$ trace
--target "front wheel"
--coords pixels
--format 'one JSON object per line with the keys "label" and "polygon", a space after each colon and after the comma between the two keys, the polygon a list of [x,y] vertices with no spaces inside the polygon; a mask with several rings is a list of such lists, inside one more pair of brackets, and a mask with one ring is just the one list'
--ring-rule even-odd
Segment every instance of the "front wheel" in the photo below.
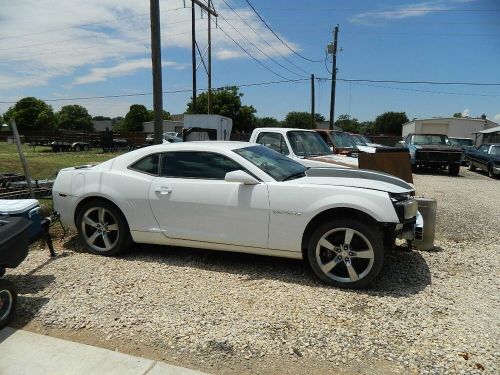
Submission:
{"label": "front wheel", "polygon": [[469,161],[469,165],[468,167],[469,171],[475,171],[476,169],[476,168],[472,163],[472,161]]}
{"label": "front wheel", "polygon": [[11,320],[13,316],[17,300],[17,293],[15,288],[13,284],[6,280],[0,279],[0,329],[6,326]]}
{"label": "front wheel", "polygon": [[308,248],[308,260],[315,274],[323,281],[331,285],[342,288],[361,288],[370,284],[378,275],[383,266],[384,258],[384,251],[381,233],[374,227],[352,219],[336,219],[322,225],[315,231],[311,237]]}
{"label": "front wheel", "polygon": [[494,172],[493,170],[493,166],[491,165],[489,165],[488,168],[488,176],[493,179],[496,179],[497,177]]}
{"label": "front wheel", "polygon": [[460,168],[460,164],[456,163],[458,164],[450,164],[449,167],[449,175],[452,176],[458,176],[459,174]]}
{"label": "front wheel", "polygon": [[79,235],[88,250],[95,254],[110,256],[115,255],[129,247],[131,243],[130,231],[127,224],[120,211],[114,205],[105,201],[97,200],[86,203],[79,211],[76,222]]}

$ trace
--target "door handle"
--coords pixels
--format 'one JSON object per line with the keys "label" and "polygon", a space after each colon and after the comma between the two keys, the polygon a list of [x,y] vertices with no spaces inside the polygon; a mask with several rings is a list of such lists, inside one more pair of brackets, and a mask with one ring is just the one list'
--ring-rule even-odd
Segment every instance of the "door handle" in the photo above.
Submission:
{"label": "door handle", "polygon": [[155,192],[160,194],[161,195],[166,195],[171,193],[172,191],[172,189],[167,187],[159,187],[154,189]]}

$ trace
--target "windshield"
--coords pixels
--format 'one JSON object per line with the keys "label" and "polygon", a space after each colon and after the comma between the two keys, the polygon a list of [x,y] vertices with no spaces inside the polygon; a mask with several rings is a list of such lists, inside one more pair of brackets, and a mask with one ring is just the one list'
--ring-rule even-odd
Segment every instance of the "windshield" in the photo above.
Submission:
{"label": "windshield", "polygon": [[354,143],[359,146],[367,146],[367,144],[364,138],[361,136],[357,134],[351,134],[350,136]]}
{"label": "windshield", "polygon": [[355,146],[352,139],[351,138],[347,133],[337,132],[330,132],[332,139],[333,137],[334,143],[335,145],[340,148],[354,148]]}
{"label": "windshield", "polygon": [[307,131],[288,131],[287,134],[288,139],[295,154],[298,156],[310,157],[314,156],[329,155],[333,153],[328,146],[317,132]]}
{"label": "windshield", "polygon": [[307,168],[301,164],[281,154],[262,145],[254,146],[232,150],[237,154],[241,156],[278,181],[283,181],[293,176],[301,177]]}
{"label": "windshield", "polygon": [[450,143],[453,145],[459,146],[463,146],[467,147],[470,146],[474,146],[474,140],[470,139],[451,138],[449,138]]}
{"label": "windshield", "polygon": [[450,141],[449,141],[447,136],[443,135],[434,135],[428,134],[426,135],[414,135],[413,142],[413,144],[418,145],[450,145]]}

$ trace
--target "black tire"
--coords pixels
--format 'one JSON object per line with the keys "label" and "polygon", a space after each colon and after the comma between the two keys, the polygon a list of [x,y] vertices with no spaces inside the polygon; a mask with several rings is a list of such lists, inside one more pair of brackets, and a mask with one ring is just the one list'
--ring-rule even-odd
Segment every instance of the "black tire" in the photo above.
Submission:
{"label": "black tire", "polygon": [[488,167],[488,176],[493,179],[497,179],[498,178],[493,172],[493,167],[494,166],[490,165]]}
{"label": "black tire", "polygon": [[476,168],[473,164],[472,161],[469,161],[469,165],[468,167],[469,171],[473,171],[472,172],[476,170]]}
{"label": "black tire", "polygon": [[457,164],[450,164],[449,167],[449,175],[452,176],[458,176],[460,171],[460,164],[456,163]]}
{"label": "black tire", "polygon": [[14,284],[7,280],[0,279],[0,329],[6,326],[11,320],[14,314],[15,309],[17,301],[17,292]]}
{"label": "black tire", "polygon": [[79,144],[75,145],[74,150],[76,152],[78,152],[82,151],[81,146],[82,145],[77,145]]}
{"label": "black tire", "polygon": [[4,268],[0,267],[0,278],[4,276],[6,272],[6,269]]}
{"label": "black tire", "polygon": [[[309,241],[307,253],[308,260],[316,276],[327,284],[341,288],[351,288],[355,289],[365,287],[372,283],[381,271],[384,261],[384,251],[382,233],[373,226],[354,219],[334,219],[318,227],[312,235]],[[347,248],[344,247],[348,231],[353,231],[354,235]],[[320,244],[324,239],[335,248],[332,250]],[[335,262],[330,271],[323,271],[322,267],[326,269]],[[353,269],[355,277],[350,276]]]}
{"label": "black tire", "polygon": [[[88,251],[97,255],[112,256],[117,254],[129,248],[132,242],[129,227],[122,213],[112,204],[103,200],[96,200],[88,202],[81,207],[77,213],[76,224],[79,236]],[[89,225],[89,219],[96,225],[97,226]],[[101,219],[101,214],[104,210],[104,213]]]}

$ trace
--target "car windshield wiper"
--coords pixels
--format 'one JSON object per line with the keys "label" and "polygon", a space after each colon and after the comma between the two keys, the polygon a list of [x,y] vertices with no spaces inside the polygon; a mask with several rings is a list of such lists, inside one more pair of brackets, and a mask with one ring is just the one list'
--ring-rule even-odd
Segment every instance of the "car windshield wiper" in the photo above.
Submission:
{"label": "car windshield wiper", "polygon": [[305,171],[310,168],[308,167],[302,171],[294,173],[288,176],[281,181],[285,181],[295,179],[306,176]]}

